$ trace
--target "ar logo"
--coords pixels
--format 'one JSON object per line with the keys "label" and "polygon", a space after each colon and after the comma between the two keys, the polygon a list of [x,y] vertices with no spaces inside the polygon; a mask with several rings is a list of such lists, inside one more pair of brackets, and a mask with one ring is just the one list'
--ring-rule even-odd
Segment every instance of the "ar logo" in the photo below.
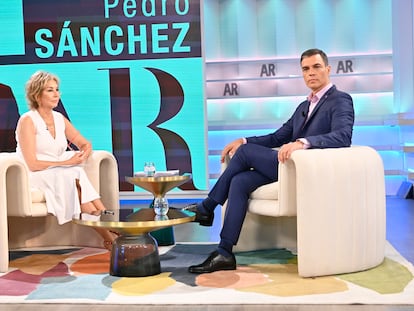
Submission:
{"label": "ar logo", "polygon": [[[182,86],[176,78],[167,72],[154,68],[144,68],[152,73],[158,82],[160,93],[159,111],[157,116],[147,127],[156,133],[163,144],[167,170],[174,169],[178,169],[182,173],[192,173],[192,162],[189,147],[185,140],[178,134],[162,127],[163,123],[173,118],[179,113],[183,106],[184,102],[184,92]],[[127,68],[119,68],[115,69],[108,69],[109,73],[110,95],[111,100],[112,136],[113,152],[118,161],[120,176],[129,176],[133,170],[132,137],[131,102],[131,95],[130,70]],[[120,179],[120,191],[132,191],[134,186]],[[178,187],[183,190],[197,190],[192,180]]]}

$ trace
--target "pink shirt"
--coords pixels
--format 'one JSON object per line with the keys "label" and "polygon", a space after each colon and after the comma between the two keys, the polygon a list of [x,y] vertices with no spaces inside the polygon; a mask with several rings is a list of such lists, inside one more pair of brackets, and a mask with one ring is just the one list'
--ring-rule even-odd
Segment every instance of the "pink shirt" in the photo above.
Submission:
{"label": "pink shirt", "polygon": [[309,117],[319,101],[327,91],[331,88],[333,84],[332,83],[328,83],[325,87],[315,94],[311,93],[309,94],[307,98],[310,103],[308,114],[308,118]]}

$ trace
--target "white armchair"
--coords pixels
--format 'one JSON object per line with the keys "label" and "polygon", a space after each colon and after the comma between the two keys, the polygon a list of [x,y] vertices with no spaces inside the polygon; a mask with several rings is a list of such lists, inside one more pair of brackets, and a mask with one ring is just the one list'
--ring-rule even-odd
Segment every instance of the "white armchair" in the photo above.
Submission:
{"label": "white armchair", "polygon": [[[89,227],[76,225],[70,222],[63,225],[58,225],[56,217],[47,213],[44,194],[39,190],[31,188],[29,184],[28,170],[22,160],[13,153],[0,153],[0,259],[0,272],[8,271],[9,249],[28,247],[55,246],[79,246],[102,247],[103,243],[102,237],[94,230]],[[110,152],[100,150],[92,153],[85,165],[85,170],[92,184],[99,193],[104,204],[108,210],[119,210],[119,188],[117,160]]]}
{"label": "white armchair", "polygon": [[[252,193],[249,202],[248,211],[238,244],[234,251],[242,251],[271,248],[287,248],[297,252],[299,276],[310,277],[362,271],[379,265],[384,258],[386,236],[385,185],[383,162],[378,153],[372,148],[365,146],[355,146],[347,148],[296,150],[285,164],[279,164],[279,181],[260,187]],[[224,216],[226,203],[221,210]],[[227,164],[223,164],[224,170]]]}

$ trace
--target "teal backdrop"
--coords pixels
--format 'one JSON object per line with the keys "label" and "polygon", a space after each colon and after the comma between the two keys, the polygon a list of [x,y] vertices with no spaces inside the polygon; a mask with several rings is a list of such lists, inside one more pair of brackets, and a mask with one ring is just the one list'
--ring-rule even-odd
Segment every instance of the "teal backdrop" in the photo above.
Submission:
{"label": "teal backdrop", "polygon": [[[46,0],[12,0],[0,2],[0,83],[13,92],[1,92],[0,100],[3,107],[17,105],[20,115],[28,110],[24,92],[25,83],[36,70],[46,70],[60,77],[61,107],[71,121],[93,145],[94,149],[101,149],[113,152],[119,163],[121,191],[143,191],[124,181],[124,177],[143,170],[144,162],[153,161],[159,171],[180,169],[180,173],[190,173],[193,177],[191,181],[180,187],[181,190],[204,190],[208,189],[207,172],[207,128],[205,103],[201,24],[201,1],[153,1],[75,0],[60,1]],[[4,122],[1,126],[3,136],[11,135],[10,127],[15,127]]]}

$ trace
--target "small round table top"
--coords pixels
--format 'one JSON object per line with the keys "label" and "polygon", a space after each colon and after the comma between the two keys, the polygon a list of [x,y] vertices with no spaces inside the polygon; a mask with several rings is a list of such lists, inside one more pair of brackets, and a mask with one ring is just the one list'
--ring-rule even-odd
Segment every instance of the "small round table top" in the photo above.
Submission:
{"label": "small round table top", "polygon": [[136,235],[150,232],[156,230],[176,225],[190,222],[195,219],[195,213],[183,210],[170,208],[166,216],[157,216],[153,208],[138,208],[133,210],[129,209],[121,209],[117,211],[114,211],[115,215],[102,215],[100,221],[96,221],[77,219],[72,220],[74,223],[87,226],[105,228],[117,232],[122,235]]}
{"label": "small round table top", "polygon": [[186,174],[182,175],[165,176],[153,177],[128,177],[130,176],[125,177],[125,180],[130,183],[140,187],[150,192],[155,196],[163,196],[170,190],[187,182],[192,178],[192,174]]}

